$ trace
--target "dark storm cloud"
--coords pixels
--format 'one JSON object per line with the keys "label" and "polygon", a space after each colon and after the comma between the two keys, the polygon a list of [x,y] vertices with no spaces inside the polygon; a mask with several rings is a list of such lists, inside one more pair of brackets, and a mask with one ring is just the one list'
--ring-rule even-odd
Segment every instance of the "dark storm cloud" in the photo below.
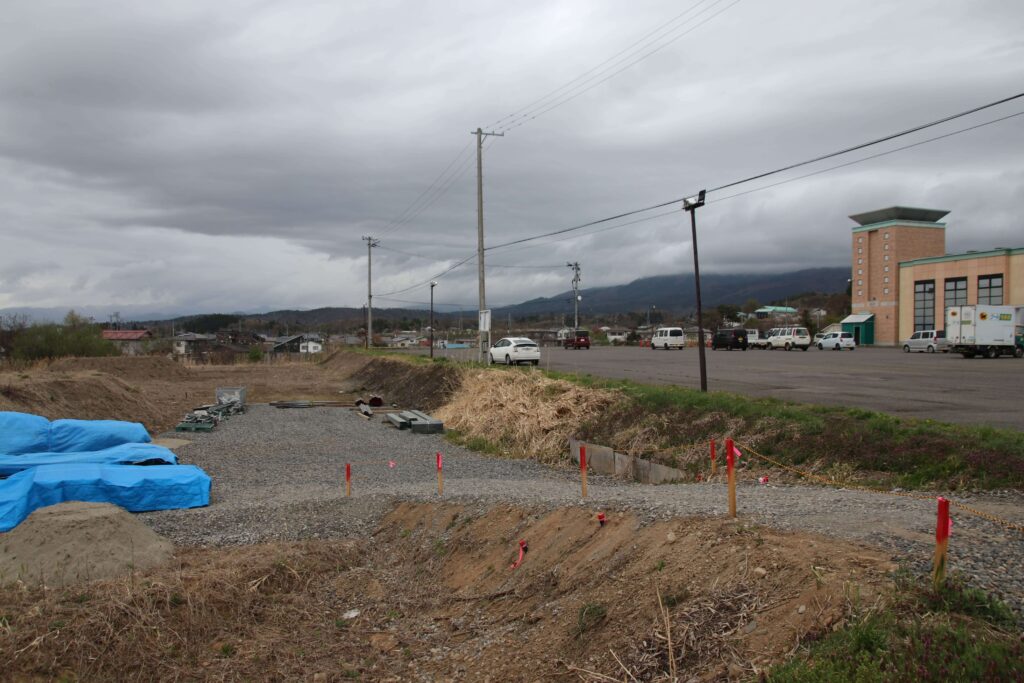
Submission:
{"label": "dark storm cloud", "polygon": [[[468,152],[449,191],[406,225],[389,227],[470,140],[470,130],[506,115],[595,66],[686,7],[660,0],[630,4],[588,2],[448,5],[403,2],[330,4],[242,2],[157,4],[14,2],[0,27],[0,230],[6,247],[0,257],[0,306],[122,303],[231,310],[287,306],[360,305],[365,299],[365,234],[382,235],[384,248],[375,252],[375,290],[382,295],[427,280],[474,251],[476,231],[473,155]],[[769,4],[746,1],[594,89],[489,143],[485,156],[487,242],[495,244],[660,202],[946,115],[1013,92],[1024,82],[1024,9],[1010,1],[881,4],[797,0]],[[850,213],[899,203],[950,209],[949,250],[1017,245],[1022,230],[1017,210],[1024,117],[900,153],[739,197],[720,192],[700,215],[702,260],[709,272],[764,271],[848,263]],[[680,212],[624,228],[488,253],[488,263],[560,266],[567,259],[582,261],[587,287],[689,269],[690,243]],[[494,269],[488,271],[490,301],[508,303],[565,290],[568,270]],[[440,301],[475,301],[475,262],[442,278]],[[1009,106],[934,130],[937,135],[1021,109]],[[827,163],[737,189],[742,192],[823,168]],[[417,301],[426,294],[419,288],[392,296]]]}

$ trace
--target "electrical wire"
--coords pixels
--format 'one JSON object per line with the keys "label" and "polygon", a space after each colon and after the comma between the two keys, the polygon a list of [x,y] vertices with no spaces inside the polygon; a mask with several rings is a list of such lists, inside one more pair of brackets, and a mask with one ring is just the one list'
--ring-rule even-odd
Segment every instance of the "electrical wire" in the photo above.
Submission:
{"label": "electrical wire", "polygon": [[[647,42],[654,43],[650,39],[681,19],[709,0],[700,0],[681,13],[662,23],[626,47],[587,71],[555,88],[547,93],[517,110],[491,123],[488,127],[496,127],[511,119],[512,123],[528,112],[539,106],[544,106],[557,95],[566,89],[596,72],[601,70],[604,66],[616,61],[637,47]],[[667,33],[679,29],[677,27],[668,31]]]}
{"label": "electrical wire", "polygon": [[779,181],[771,184],[736,193],[708,201],[707,204],[716,203],[779,186],[864,162],[923,145],[932,142],[997,123],[1005,120],[1024,115],[1024,111],[1015,113],[968,127],[882,152],[839,164],[798,176]]}
{"label": "electrical wire", "polygon": [[[728,183],[709,189],[707,193],[713,193],[818,162],[886,142],[1004,104],[1024,97],[1023,92],[952,115],[836,151],[821,155]],[[495,250],[544,238],[572,232],[682,202],[685,198],[695,193],[638,209],[564,228],[487,247],[486,251]],[[984,125],[999,122],[1009,116],[976,126],[965,128],[937,138],[949,137]]]}
{"label": "electrical wire", "polygon": [[[598,75],[584,82],[590,84],[585,87],[577,86],[573,88],[568,92],[576,91],[571,95],[562,97],[531,115],[527,114],[522,115],[516,123],[509,123],[498,132],[506,132],[524,125],[586,93],[662,50],[715,18],[743,0],[734,0],[732,3],[654,49],[642,55],[633,61],[606,75],[600,75],[599,80],[594,80]],[[717,0],[714,4],[700,12],[696,17],[718,4],[724,0]]]}
{"label": "electrical wire", "polygon": [[385,297],[390,295],[403,293],[428,284],[433,281],[439,279],[470,261],[475,259],[477,254],[474,252],[446,269],[426,280],[404,288],[377,295],[378,296]]}

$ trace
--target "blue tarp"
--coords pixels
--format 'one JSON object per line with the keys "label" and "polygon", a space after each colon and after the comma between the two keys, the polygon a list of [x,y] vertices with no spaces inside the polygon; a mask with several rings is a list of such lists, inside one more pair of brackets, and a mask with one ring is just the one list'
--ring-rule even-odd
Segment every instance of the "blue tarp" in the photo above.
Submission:
{"label": "blue tarp", "polygon": [[17,455],[28,453],[59,452],[63,453],[101,450],[127,443],[149,443],[151,439],[144,426],[138,423],[108,420],[76,420],[64,419],[51,422],[44,417],[22,413],[0,411],[0,454]]}
{"label": "blue tarp", "polygon": [[133,512],[196,507],[208,505],[211,479],[199,467],[185,465],[173,465],[144,467],[128,465],[72,464],[68,465],[44,465],[25,470],[0,481],[0,532],[8,531],[16,526],[35,509],[68,501],[102,502],[115,504]]}
{"label": "blue tarp", "polygon": [[160,460],[169,465],[177,464],[177,459],[174,453],[165,447],[147,443],[129,443],[102,450],[72,453],[47,452],[43,453],[29,453],[22,455],[0,455],[0,477],[11,475],[28,468],[44,465],[53,465],[83,463],[108,464],[130,464],[154,460]]}
{"label": "blue tarp", "polygon": [[49,437],[50,421],[46,418],[40,416],[14,412],[0,411],[0,454],[16,455],[31,452],[49,451]]}
{"label": "blue tarp", "polygon": [[[134,512],[204,506],[209,504],[210,478],[199,467],[177,465],[177,458],[169,449],[151,444],[150,437],[142,424],[118,421],[50,420],[40,416],[0,411],[0,478],[0,500],[0,533],[14,528],[35,509],[67,501],[108,502]],[[161,461],[165,463],[144,467],[134,463]]]}

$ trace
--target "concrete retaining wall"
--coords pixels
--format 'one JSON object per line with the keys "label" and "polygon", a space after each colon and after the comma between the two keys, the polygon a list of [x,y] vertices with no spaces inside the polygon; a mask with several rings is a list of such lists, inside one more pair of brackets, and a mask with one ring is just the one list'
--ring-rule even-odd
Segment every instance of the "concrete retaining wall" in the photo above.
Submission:
{"label": "concrete retaining wall", "polygon": [[641,483],[657,484],[687,481],[689,476],[681,470],[651,462],[644,459],[616,452],[608,447],[570,439],[569,444],[571,460],[577,465],[579,464],[579,452],[581,444],[586,446],[588,470],[597,473],[629,478]]}

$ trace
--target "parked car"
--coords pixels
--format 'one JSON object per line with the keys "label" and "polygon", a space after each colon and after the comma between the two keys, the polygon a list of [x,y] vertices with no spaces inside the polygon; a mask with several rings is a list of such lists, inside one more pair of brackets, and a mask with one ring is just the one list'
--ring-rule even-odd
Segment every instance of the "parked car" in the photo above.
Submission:
{"label": "parked car", "polygon": [[819,350],[830,349],[835,350],[848,349],[852,351],[856,349],[856,344],[852,332],[832,332],[823,335],[818,341],[816,345]]}
{"label": "parked car", "polygon": [[821,340],[821,339],[825,337],[827,333],[823,332],[819,332],[814,335],[812,344],[816,346]]}
{"label": "parked car", "polygon": [[524,363],[538,364],[540,359],[540,349],[536,342],[528,338],[522,337],[507,337],[499,340],[489,349],[488,358],[490,364],[501,363],[509,365]]}
{"label": "parked car", "polygon": [[778,333],[779,328],[773,328],[755,338],[748,336],[748,346],[760,349],[767,349],[771,348],[770,343],[770,338]]}
{"label": "parked car", "polygon": [[711,348],[714,350],[721,348],[730,350],[735,349],[747,350],[748,346],[748,341],[747,330],[740,328],[726,328],[717,330],[711,341]]}
{"label": "parked car", "polygon": [[945,335],[945,330],[922,330],[913,333],[909,339],[904,340],[902,347],[904,352],[908,353],[912,351],[919,352],[935,353],[937,351],[948,352],[951,346]]}
{"label": "parked car", "polygon": [[651,346],[652,350],[660,349],[667,350],[673,348],[684,349],[686,344],[682,328],[678,327],[663,327],[657,329],[651,339]]}
{"label": "parked car", "polygon": [[574,349],[590,349],[591,342],[590,340],[589,331],[585,329],[577,329],[570,333],[570,336],[565,339],[563,343],[565,349],[573,348]]}
{"label": "parked car", "polygon": [[783,348],[787,351],[796,348],[806,351],[811,346],[811,338],[806,327],[788,327],[784,328],[780,328],[776,334],[769,339],[769,349]]}

